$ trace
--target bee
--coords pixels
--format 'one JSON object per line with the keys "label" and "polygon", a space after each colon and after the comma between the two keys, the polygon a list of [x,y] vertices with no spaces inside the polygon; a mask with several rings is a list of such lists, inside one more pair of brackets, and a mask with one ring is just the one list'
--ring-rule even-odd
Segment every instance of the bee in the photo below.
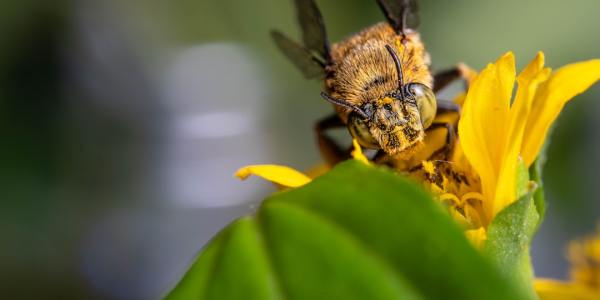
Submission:
{"label": "bee", "polygon": [[433,76],[430,69],[430,57],[416,30],[416,4],[414,0],[377,0],[387,21],[376,24],[361,31],[340,42],[330,45],[322,16],[314,0],[295,0],[298,21],[302,29],[302,44],[295,42],[276,30],[270,33],[280,49],[302,72],[306,78],[323,78],[325,88],[320,97],[334,105],[335,113],[317,123],[316,130],[322,154],[329,163],[334,164],[349,157],[349,151],[341,148],[325,132],[330,129],[345,126],[362,147],[379,150],[373,159],[381,161],[407,160],[424,148],[426,133],[442,127],[447,130],[446,142],[442,150],[447,153],[456,134],[455,124],[435,121],[437,115],[444,112],[458,112],[458,106],[450,101],[437,101],[435,93],[451,82],[464,75],[459,66]]}

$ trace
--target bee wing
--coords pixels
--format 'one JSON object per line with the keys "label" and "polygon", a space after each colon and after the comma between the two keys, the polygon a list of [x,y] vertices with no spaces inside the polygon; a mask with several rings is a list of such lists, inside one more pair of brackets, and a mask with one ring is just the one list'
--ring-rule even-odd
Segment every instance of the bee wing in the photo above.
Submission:
{"label": "bee wing", "polygon": [[318,53],[326,63],[330,63],[330,48],[322,16],[314,0],[295,0],[295,3],[298,19],[302,29],[304,46],[309,50]]}
{"label": "bee wing", "polygon": [[384,13],[388,21],[393,28],[399,33],[404,33],[404,30],[408,28],[416,28],[418,24],[417,7],[416,0],[377,0],[377,2]]}
{"label": "bee wing", "polygon": [[274,40],[281,51],[299,68],[306,78],[312,78],[324,76],[324,66],[310,51],[287,37],[278,31],[272,31],[271,35]]}

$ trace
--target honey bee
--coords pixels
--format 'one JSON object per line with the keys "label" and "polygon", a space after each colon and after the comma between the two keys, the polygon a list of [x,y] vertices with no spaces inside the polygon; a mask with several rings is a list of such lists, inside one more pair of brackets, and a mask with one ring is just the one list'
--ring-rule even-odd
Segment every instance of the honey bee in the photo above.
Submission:
{"label": "honey bee", "polygon": [[426,134],[432,130],[444,127],[447,131],[447,142],[443,150],[450,148],[455,134],[455,124],[434,121],[440,112],[458,112],[459,108],[453,102],[437,100],[435,93],[454,80],[463,76],[461,69],[457,67],[433,76],[430,69],[430,57],[421,41],[419,33],[415,30],[416,10],[415,0],[377,0],[387,21],[373,25],[333,45],[329,44],[322,16],[314,0],[295,0],[298,19],[302,30],[303,44],[297,43],[277,31],[272,31],[272,36],[280,49],[302,72],[308,78],[320,77],[324,79],[325,90],[321,94],[322,98],[334,105],[335,114],[321,121],[315,126],[322,154],[328,162],[334,164],[348,157],[349,152],[336,144],[325,132],[332,128],[346,126],[352,136],[362,147],[379,150],[373,159],[383,161],[390,158],[404,160],[412,157],[423,148]]}

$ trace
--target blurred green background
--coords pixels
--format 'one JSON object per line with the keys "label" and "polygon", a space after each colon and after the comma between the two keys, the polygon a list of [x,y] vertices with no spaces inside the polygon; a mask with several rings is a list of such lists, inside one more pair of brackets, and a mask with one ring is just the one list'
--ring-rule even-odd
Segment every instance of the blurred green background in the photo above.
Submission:
{"label": "blurred green background", "polygon": [[[155,299],[166,293],[184,272],[194,256],[214,233],[234,218],[251,210],[273,187],[256,179],[241,183],[231,176],[238,166],[253,163],[279,163],[305,169],[320,161],[312,130],[313,123],[330,112],[331,107],[317,96],[322,83],[305,80],[272,44],[267,32],[274,27],[299,38],[291,0],[219,1],[194,0],[64,1],[5,0],[0,3],[0,266],[0,295],[13,299]],[[600,57],[599,20],[600,2],[594,0],[564,1],[557,0],[453,1],[420,0],[421,32],[437,71],[463,61],[478,70],[509,49],[514,51],[521,68],[540,50],[545,51],[548,65],[555,68],[573,62]],[[532,254],[537,276],[564,278],[569,275],[563,249],[567,240],[593,230],[600,217],[600,200],[595,189],[600,182],[600,86],[596,86],[565,107],[554,133],[545,175],[548,209],[546,220],[535,241]],[[384,18],[373,0],[318,0],[333,42]]]}

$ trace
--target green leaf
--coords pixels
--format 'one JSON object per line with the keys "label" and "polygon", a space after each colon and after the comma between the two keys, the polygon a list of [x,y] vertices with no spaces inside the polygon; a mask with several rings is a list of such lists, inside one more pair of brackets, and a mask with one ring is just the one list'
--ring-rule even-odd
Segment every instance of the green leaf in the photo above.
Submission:
{"label": "green leaf", "polygon": [[544,187],[542,179],[543,166],[544,166],[546,159],[545,152],[546,146],[544,146],[541,153],[531,166],[529,170],[529,173],[532,181],[536,183],[537,188],[533,194],[534,201],[539,217],[538,224],[537,226],[539,227],[544,218],[545,214],[546,204],[545,205]]}
{"label": "green leaf", "polygon": [[503,277],[494,266],[471,246],[460,229],[441,206],[416,185],[385,169],[366,165],[355,160],[341,164],[325,175],[300,188],[276,194],[265,201],[254,218],[245,218],[232,224],[210,243],[168,298],[173,299],[462,299],[529,299],[527,292]]}
{"label": "green leaf", "polygon": [[168,297],[174,299],[275,299],[280,298],[279,290],[273,277],[262,241],[253,219],[246,217],[238,220],[229,226],[213,240],[209,244],[178,285]]}
{"label": "green leaf", "polygon": [[530,259],[529,251],[531,242],[538,225],[539,215],[533,200],[532,194],[534,193],[529,183],[527,169],[521,160],[517,176],[517,193],[521,198],[498,213],[489,226],[487,233],[487,240],[484,248],[484,252],[497,266],[505,277],[521,287],[522,290],[528,290],[532,298],[536,297],[532,284],[533,282],[533,271]]}
{"label": "green leaf", "polygon": [[530,167],[529,170],[529,175],[532,181],[536,182],[537,188],[533,195],[534,202],[539,216],[537,227],[539,227],[544,219],[546,207],[544,191],[544,187],[542,179],[543,169],[547,159],[547,150],[550,144],[551,140],[551,135],[554,129],[553,125],[548,131],[545,141],[536,159]]}
{"label": "green leaf", "polygon": [[370,249],[357,240],[343,228],[316,214],[299,206],[280,201],[273,201],[261,211],[260,219],[263,224],[273,261],[285,292],[291,299],[420,299],[402,277],[398,276],[388,266],[375,256],[370,254]]}

